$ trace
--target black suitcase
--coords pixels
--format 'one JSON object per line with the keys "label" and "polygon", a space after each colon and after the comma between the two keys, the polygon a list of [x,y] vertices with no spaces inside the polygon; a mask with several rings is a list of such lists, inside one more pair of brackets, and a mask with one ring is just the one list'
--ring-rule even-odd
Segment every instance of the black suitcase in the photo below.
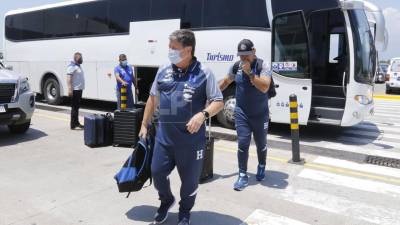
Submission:
{"label": "black suitcase", "polygon": [[104,146],[109,146],[113,144],[113,116],[110,114],[112,113],[108,113],[104,115],[101,115],[105,118],[104,123]]}
{"label": "black suitcase", "polygon": [[141,127],[141,123],[143,118],[143,114],[144,110],[141,108],[137,109],[127,110],[120,111],[120,110],[115,111],[114,116],[114,135],[113,146],[126,146],[135,147],[139,139],[138,136]]}
{"label": "black suitcase", "polygon": [[85,123],[84,130],[84,144],[90,147],[96,147],[104,145],[104,125],[105,117],[104,117],[100,115],[95,114],[91,115],[88,115],[84,117],[84,125]]}
{"label": "black suitcase", "polygon": [[208,130],[209,128],[208,135],[206,142],[206,147],[204,155],[202,170],[200,177],[200,182],[201,184],[206,182],[213,178],[213,169],[214,149],[214,137],[212,137],[211,132],[211,119],[209,119],[209,123]]}

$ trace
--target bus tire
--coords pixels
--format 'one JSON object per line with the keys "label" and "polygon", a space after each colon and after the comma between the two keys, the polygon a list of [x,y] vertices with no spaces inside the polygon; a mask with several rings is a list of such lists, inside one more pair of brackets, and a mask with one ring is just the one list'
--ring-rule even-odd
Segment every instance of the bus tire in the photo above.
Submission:
{"label": "bus tire", "polygon": [[10,132],[14,134],[21,134],[25,133],[29,129],[31,122],[31,120],[28,120],[28,121],[22,124],[15,125],[15,124],[13,125],[9,125],[8,127]]}
{"label": "bus tire", "polygon": [[218,121],[223,127],[231,129],[235,129],[234,113],[235,105],[236,105],[235,90],[234,85],[233,87],[229,87],[223,94],[224,94],[224,109],[217,114],[217,119]]}
{"label": "bus tire", "polygon": [[46,79],[44,83],[42,93],[43,91],[43,95],[47,103],[51,105],[58,105],[62,103],[62,97],[60,91],[60,87],[59,83],[56,78],[51,77],[51,78]]}

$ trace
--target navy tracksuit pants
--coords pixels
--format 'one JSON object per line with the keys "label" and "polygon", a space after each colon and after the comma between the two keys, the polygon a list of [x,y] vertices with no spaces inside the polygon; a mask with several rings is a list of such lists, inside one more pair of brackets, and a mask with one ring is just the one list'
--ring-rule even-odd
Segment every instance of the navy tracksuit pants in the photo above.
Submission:
{"label": "navy tracksuit pants", "polygon": [[251,140],[251,136],[253,132],[254,139],[257,149],[258,161],[260,165],[266,165],[267,149],[267,135],[268,129],[269,117],[268,113],[264,113],[258,116],[247,116],[240,107],[236,107],[235,112],[235,120],[236,128],[238,139],[238,155],[239,173],[247,173],[247,168],[249,153],[249,148]]}
{"label": "navy tracksuit pants", "polygon": [[[180,191],[180,196],[181,198],[179,210],[179,219],[186,218],[190,218],[190,212],[194,205],[198,189],[199,180],[201,172],[203,160],[205,145],[201,146],[192,144],[190,145],[174,145],[168,146],[156,141],[154,148],[154,152],[152,162],[152,174],[155,188],[157,189],[161,202],[169,202],[173,197],[170,186],[169,175],[176,166],[182,183]],[[198,151],[199,149],[203,150]]]}

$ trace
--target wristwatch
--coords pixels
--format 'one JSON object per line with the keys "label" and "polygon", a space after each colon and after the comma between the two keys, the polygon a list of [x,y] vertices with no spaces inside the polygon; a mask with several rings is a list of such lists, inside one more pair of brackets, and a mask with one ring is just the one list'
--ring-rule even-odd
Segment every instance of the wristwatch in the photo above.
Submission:
{"label": "wristwatch", "polygon": [[209,111],[208,113],[205,109],[203,112],[202,110],[203,115],[204,115],[206,120],[210,118],[210,116]]}

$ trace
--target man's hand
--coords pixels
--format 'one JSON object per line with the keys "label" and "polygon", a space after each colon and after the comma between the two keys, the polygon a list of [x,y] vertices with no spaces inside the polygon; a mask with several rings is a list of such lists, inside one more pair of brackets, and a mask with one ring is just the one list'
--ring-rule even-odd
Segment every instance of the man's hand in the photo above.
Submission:
{"label": "man's hand", "polygon": [[70,89],[68,91],[68,96],[71,97],[73,96],[73,91],[74,90]]}
{"label": "man's hand", "polygon": [[244,61],[242,65],[242,69],[243,71],[246,75],[250,75],[252,71],[251,70],[251,66],[250,62],[246,61]]}
{"label": "man's hand", "polygon": [[139,138],[144,139],[146,139],[148,130],[147,131],[147,127],[143,124],[142,124],[139,134]]}
{"label": "man's hand", "polygon": [[204,122],[206,118],[205,119],[205,115],[201,112],[198,113],[192,117],[190,121],[188,122],[186,126],[188,131],[192,134],[197,133]]}
{"label": "man's hand", "polygon": [[124,87],[128,86],[128,83],[124,81],[123,80],[122,84]]}

